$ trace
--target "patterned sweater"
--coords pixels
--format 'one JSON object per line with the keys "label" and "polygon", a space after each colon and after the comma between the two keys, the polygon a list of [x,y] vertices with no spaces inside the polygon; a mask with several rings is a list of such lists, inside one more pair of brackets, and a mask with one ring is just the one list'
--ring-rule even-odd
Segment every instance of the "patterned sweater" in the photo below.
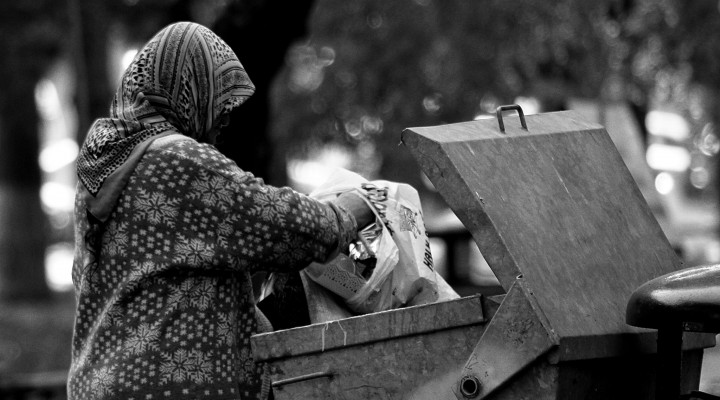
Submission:
{"label": "patterned sweater", "polygon": [[[73,272],[77,306],[68,389],[69,399],[252,399],[261,398],[262,368],[253,362],[249,337],[259,331],[250,277],[255,271],[289,271],[301,269],[312,261],[325,261],[344,237],[354,233],[354,220],[344,210],[317,202],[288,188],[274,188],[241,170],[212,146],[184,139],[147,152],[131,176],[108,220],[101,225],[101,237],[95,246],[84,241],[90,226],[81,197],[76,199],[76,255]],[[87,266],[93,255],[96,262]]]}

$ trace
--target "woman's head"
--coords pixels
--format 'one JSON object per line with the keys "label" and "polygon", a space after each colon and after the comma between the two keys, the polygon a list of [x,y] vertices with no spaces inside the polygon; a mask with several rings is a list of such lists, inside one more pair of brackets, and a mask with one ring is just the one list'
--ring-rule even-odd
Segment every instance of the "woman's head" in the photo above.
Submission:
{"label": "woman's head", "polygon": [[176,131],[199,141],[213,143],[222,124],[231,110],[244,102],[254,91],[254,87],[235,54],[226,43],[208,29],[198,24],[187,22],[179,22],[167,26],[154,36],[137,55],[124,74],[111,106],[110,117],[97,119],[90,128],[82,147],[77,162],[78,177],[90,194],[97,196],[107,177],[119,170],[130,171],[135,167],[127,163],[132,152],[143,144],[147,145],[152,138]]}
{"label": "woman's head", "polygon": [[234,52],[224,41],[208,29],[198,24],[189,22],[179,22],[167,26],[153,37],[141,50],[126,70],[111,107],[111,117],[127,121],[136,121],[145,126],[169,124],[183,134],[205,142],[213,142],[219,126],[232,109],[243,103],[254,91],[254,87]]}

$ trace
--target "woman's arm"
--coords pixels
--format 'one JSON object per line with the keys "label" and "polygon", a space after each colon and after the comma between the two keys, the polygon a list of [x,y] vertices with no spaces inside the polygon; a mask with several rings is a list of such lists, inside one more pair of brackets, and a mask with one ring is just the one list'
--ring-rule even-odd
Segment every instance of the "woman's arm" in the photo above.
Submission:
{"label": "woman's arm", "polygon": [[324,203],[297,192],[287,187],[275,187],[264,184],[262,180],[252,177],[236,187],[236,202],[231,210],[229,219],[233,221],[233,235],[238,244],[235,249],[235,253],[240,259],[241,264],[247,265],[251,272],[262,271],[289,271],[302,269],[313,261],[325,262],[333,258],[341,251],[346,252],[350,243],[356,239],[358,230],[372,222],[375,216],[362,198],[354,194],[343,194],[331,203]]}
{"label": "woman's arm", "polygon": [[[347,251],[350,242],[357,238],[358,220],[361,227],[370,223],[372,213],[362,199],[356,195],[343,195],[331,204],[326,204],[295,191],[288,187],[274,187],[242,170],[212,147],[190,141],[171,145],[159,152],[148,153],[146,162],[170,166],[176,178],[166,185],[163,207],[177,209],[171,213],[178,219],[172,236],[179,242],[172,261],[183,264],[203,263],[206,267],[240,269],[253,273],[257,271],[289,271],[300,270],[314,261],[325,262],[340,250]],[[148,181],[146,187],[153,187],[156,171],[149,168],[139,175]]]}

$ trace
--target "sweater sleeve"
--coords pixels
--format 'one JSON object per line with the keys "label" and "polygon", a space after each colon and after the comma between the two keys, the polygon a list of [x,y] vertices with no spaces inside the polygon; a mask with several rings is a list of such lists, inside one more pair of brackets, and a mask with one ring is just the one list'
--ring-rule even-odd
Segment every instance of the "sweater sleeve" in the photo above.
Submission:
{"label": "sweater sleeve", "polygon": [[236,164],[222,155],[213,147],[191,141],[183,141],[147,153],[136,174],[129,208],[123,212],[132,214],[133,222],[137,221],[139,233],[167,229],[165,250],[171,264],[199,268],[243,270],[252,273],[258,271],[290,271],[302,269],[313,261],[323,262],[336,255],[339,249],[345,249],[356,236],[357,226],[354,217],[341,206],[323,203],[287,187],[275,187],[238,168]]}
{"label": "sweater sleeve", "polygon": [[242,180],[234,182],[235,200],[227,215],[230,249],[240,266],[247,267],[251,272],[260,271],[288,271],[302,269],[313,261],[324,262],[336,256],[341,249],[346,249],[351,241],[356,237],[357,225],[352,215],[345,209],[333,203],[323,203],[286,187],[276,187],[264,184],[262,180],[246,174]]}

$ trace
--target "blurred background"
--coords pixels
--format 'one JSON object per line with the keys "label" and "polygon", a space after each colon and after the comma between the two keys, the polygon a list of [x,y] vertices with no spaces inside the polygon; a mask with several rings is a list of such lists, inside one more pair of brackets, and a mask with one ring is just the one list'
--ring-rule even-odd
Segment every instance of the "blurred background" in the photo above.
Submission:
{"label": "blurred background", "polygon": [[0,0],[0,189],[0,392],[40,398],[62,398],[69,360],[74,301],[70,275],[73,247],[74,161],[89,126],[96,117],[105,116],[120,75],[140,47],[164,25],[188,19],[209,26],[235,50],[259,91],[235,113],[220,149],[240,165],[274,185],[288,185],[307,193],[322,182],[335,167],[347,168],[368,178],[408,182],[420,191],[436,267],[460,294],[499,293],[501,289],[470,237],[399,141],[403,128],[491,118],[499,105],[518,103],[527,114],[573,109],[605,126],[674,248],[688,266],[720,261],[718,226],[720,59],[720,6],[717,0],[631,0],[559,1],[371,0],[338,1],[322,0]]}

